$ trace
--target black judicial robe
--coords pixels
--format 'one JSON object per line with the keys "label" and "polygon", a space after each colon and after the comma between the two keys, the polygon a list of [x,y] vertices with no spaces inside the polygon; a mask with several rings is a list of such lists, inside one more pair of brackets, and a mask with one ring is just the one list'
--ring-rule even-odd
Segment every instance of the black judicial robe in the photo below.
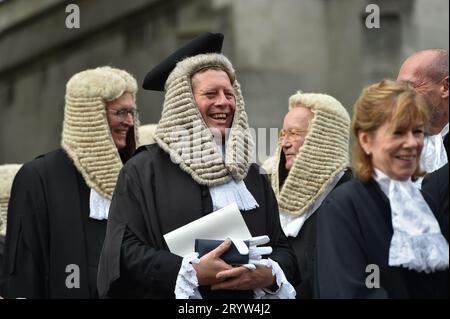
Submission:
{"label": "black judicial robe", "polygon": [[429,174],[427,174],[422,183],[422,191],[428,194],[438,205],[438,210],[444,222],[441,225],[441,230],[448,242],[449,230],[449,165],[448,163],[436,171]]}
{"label": "black judicial robe", "polygon": [[[316,236],[317,210],[304,223],[297,237],[288,237],[288,240],[292,247],[296,255],[299,268],[300,278],[300,283],[295,287],[297,294],[296,299],[309,299],[313,298],[313,280],[314,262],[315,254]],[[347,169],[334,188],[337,187],[343,183],[349,181],[352,177],[351,169]]]}
{"label": "black judicial robe", "polygon": [[[315,297],[324,298],[449,298],[449,269],[428,274],[421,273],[401,267],[392,267],[388,265],[388,258],[390,243],[393,233],[389,200],[382,191],[376,181],[372,180],[366,184],[354,179],[335,189],[327,198],[319,209],[317,219],[317,255],[315,265]],[[366,268],[370,264],[379,266],[380,288],[369,288],[365,285],[367,277],[369,284],[374,282],[373,278],[367,276],[375,274],[372,267]],[[444,221],[441,215],[437,213],[435,203],[424,193],[425,199],[434,213],[442,229]]]}
{"label": "black judicial robe", "polygon": [[[4,286],[4,296],[11,298],[23,297],[30,298],[93,298],[98,297],[96,290],[96,277],[98,261],[106,229],[106,221],[100,221],[89,218],[89,202],[90,190],[68,156],[61,148],[25,164],[17,174],[13,183],[9,205],[7,231],[5,243]],[[76,268],[68,265],[76,265],[79,270],[79,289],[75,285]]]}
{"label": "black judicial robe", "polygon": [[[107,231],[99,265],[98,286],[100,297],[163,298],[175,298],[174,289],[182,258],[170,252],[162,236],[213,211],[211,198],[208,187],[197,184],[190,175],[180,169],[157,144],[141,147],[136,155],[125,165],[120,174],[109,213]],[[274,250],[270,257],[279,263],[289,281],[295,285],[297,265],[294,254],[282,231],[279,223],[277,202],[266,176],[259,173],[258,165],[253,164],[244,182],[258,203],[259,208],[241,213],[250,231],[253,236],[268,235],[271,240],[269,244]],[[253,292],[249,291],[238,292],[234,291],[225,291],[213,292],[206,287],[200,287],[203,298],[220,298],[224,297],[239,298],[253,298]]]}
{"label": "black judicial robe", "polygon": [[4,256],[3,258],[4,252],[4,237],[2,236],[0,236],[0,298],[3,294],[2,290],[3,284],[3,279],[1,276],[1,275],[3,272]]}

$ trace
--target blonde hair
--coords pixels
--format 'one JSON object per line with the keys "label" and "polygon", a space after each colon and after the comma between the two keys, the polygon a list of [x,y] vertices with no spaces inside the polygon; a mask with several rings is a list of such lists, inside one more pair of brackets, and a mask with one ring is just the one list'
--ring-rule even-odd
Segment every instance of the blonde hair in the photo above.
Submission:
{"label": "blonde hair", "polygon": [[[358,133],[362,131],[367,132],[374,132],[387,121],[391,119],[393,130],[405,129],[411,126],[415,120],[423,120],[426,131],[428,127],[428,116],[426,103],[422,96],[414,91],[412,87],[406,83],[389,80],[384,80],[380,82],[370,85],[364,89],[362,93],[354,105],[352,123],[352,130],[356,139],[353,151],[353,166],[356,174],[361,181],[366,182],[373,177],[374,170],[370,155],[366,154],[359,142]],[[423,176],[424,174],[418,166],[411,179],[416,180],[419,176]]]}

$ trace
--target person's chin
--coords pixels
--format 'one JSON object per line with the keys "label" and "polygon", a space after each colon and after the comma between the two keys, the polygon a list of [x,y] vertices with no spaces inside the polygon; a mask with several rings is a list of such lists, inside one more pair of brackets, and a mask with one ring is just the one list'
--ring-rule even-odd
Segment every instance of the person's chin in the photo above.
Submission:
{"label": "person's chin", "polygon": [[124,141],[119,141],[115,143],[117,149],[120,150],[124,149],[126,146],[126,142]]}
{"label": "person's chin", "polygon": [[403,171],[394,172],[394,179],[397,180],[402,181],[406,181],[414,174],[414,170],[401,170]]}
{"label": "person's chin", "polygon": [[210,127],[210,131],[214,134],[213,135],[218,137],[219,136],[224,137],[226,133],[227,128],[223,127],[219,127],[215,126],[216,127]]}

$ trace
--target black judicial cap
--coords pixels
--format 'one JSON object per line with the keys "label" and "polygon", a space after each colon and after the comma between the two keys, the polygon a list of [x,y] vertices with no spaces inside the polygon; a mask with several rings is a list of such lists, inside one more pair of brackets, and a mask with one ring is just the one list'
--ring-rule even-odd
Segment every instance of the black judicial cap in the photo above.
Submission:
{"label": "black judicial cap", "polygon": [[144,79],[142,87],[147,90],[164,91],[165,83],[169,75],[175,67],[177,63],[185,58],[200,54],[213,53],[221,53],[222,45],[224,37],[222,33],[204,33],[193,39],[184,46],[178,49],[148,72]]}

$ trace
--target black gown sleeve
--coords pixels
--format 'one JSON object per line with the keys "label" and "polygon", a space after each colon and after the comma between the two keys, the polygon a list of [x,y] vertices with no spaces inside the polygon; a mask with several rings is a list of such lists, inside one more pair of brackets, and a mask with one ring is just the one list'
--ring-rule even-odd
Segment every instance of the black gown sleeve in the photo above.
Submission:
{"label": "black gown sleeve", "polygon": [[29,298],[48,298],[47,277],[48,279],[46,257],[48,253],[46,247],[48,232],[48,228],[45,219],[46,206],[41,183],[42,181],[38,173],[31,164],[25,164],[19,171],[16,176],[12,186],[8,212],[3,275],[4,286],[3,293],[6,298],[16,298],[20,297]]}
{"label": "black gown sleeve", "polygon": [[424,179],[422,185],[422,189],[423,193],[431,198],[438,207],[438,209],[435,213],[436,218],[438,221],[443,235],[449,242],[449,165],[448,163],[438,170],[432,173],[427,175]]}
{"label": "black gown sleeve", "polygon": [[[364,239],[359,224],[358,217],[355,211],[358,207],[364,207],[364,198],[360,203],[356,204],[342,192],[338,194],[332,192],[327,198],[317,212],[317,236],[316,249],[314,294],[316,298],[344,298],[348,299],[383,298],[388,298],[386,290],[382,287],[375,289],[371,289],[366,286],[366,278],[370,274],[366,272],[366,266],[369,264],[366,257]],[[345,191],[352,191],[348,187]]]}
{"label": "black gown sleeve", "polygon": [[153,297],[162,298],[174,298],[175,287],[177,276],[181,266],[181,258],[164,250],[158,250],[147,245],[141,241],[132,231],[127,228],[125,232],[121,248],[121,274],[131,282],[135,290],[142,292],[145,296],[150,289]]}
{"label": "black gown sleeve", "polygon": [[[151,217],[157,214],[152,189],[148,187],[143,188],[137,175],[132,170],[130,175],[124,167],[120,174],[112,201],[108,218],[108,223],[106,236],[100,259],[97,285],[100,297],[122,297],[174,298],[176,279],[181,266],[182,258],[165,250],[159,238],[159,234],[152,232],[152,224],[157,219]],[[150,177],[141,176],[142,180]]]}

